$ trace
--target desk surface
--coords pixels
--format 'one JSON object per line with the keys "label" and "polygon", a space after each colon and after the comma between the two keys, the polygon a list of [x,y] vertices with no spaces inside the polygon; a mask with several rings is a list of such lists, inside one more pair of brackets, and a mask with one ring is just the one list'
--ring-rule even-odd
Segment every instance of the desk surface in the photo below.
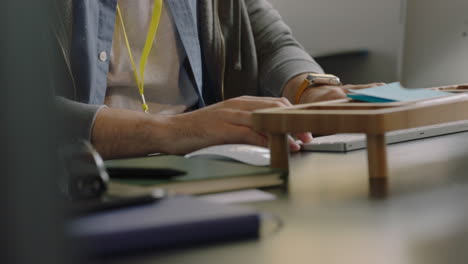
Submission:
{"label": "desk surface", "polygon": [[299,153],[291,156],[290,184],[287,191],[271,190],[278,194],[278,200],[251,204],[259,209],[278,215],[284,222],[284,227],[277,232],[267,232],[259,241],[246,241],[207,246],[164,253],[149,253],[142,255],[109,260],[109,263],[246,263],[431,263],[456,263],[468,258],[468,253],[462,250],[468,243],[468,224],[464,226],[462,222],[468,223],[464,201],[468,195],[468,132],[388,146],[390,178],[387,186],[370,187],[367,176],[367,163],[365,149],[344,154],[338,153]]}

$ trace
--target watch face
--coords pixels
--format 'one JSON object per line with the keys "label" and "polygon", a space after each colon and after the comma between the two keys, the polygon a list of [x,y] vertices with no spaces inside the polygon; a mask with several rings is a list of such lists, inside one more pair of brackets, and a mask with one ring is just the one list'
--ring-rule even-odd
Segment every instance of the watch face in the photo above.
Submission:
{"label": "watch face", "polygon": [[340,79],[337,77],[333,75],[329,74],[309,74],[307,77],[307,78],[311,83],[312,84],[321,84],[336,85],[340,85],[341,83]]}

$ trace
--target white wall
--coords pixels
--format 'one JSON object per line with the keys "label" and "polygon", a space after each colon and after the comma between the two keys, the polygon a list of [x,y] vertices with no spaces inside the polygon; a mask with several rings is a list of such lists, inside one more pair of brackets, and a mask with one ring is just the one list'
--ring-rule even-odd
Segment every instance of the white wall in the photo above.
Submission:
{"label": "white wall", "polygon": [[414,87],[427,87],[463,83],[468,83],[468,0],[412,0],[408,2],[408,13],[405,52],[405,62],[403,68],[403,78],[405,86]]}
{"label": "white wall", "polygon": [[359,75],[355,79],[363,82],[380,81],[390,82],[399,79],[399,69],[404,30],[403,17],[401,13],[404,8],[404,0],[269,0],[278,9],[286,22],[292,29],[296,38],[300,41],[310,54],[314,56],[327,54],[355,49],[369,49],[371,53],[368,62],[358,71],[353,74]]}

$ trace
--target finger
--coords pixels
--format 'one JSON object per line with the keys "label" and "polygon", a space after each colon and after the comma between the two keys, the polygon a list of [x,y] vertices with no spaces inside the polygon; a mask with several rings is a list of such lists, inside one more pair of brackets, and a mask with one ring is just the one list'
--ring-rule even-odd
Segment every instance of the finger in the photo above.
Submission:
{"label": "finger", "polygon": [[266,108],[287,107],[292,105],[289,100],[283,97],[275,98],[277,97],[257,97],[247,96],[245,97],[241,97],[238,99],[247,104],[247,107],[256,106],[257,104],[260,105],[258,106],[263,105],[262,109]]}
{"label": "finger", "polygon": [[[288,145],[291,152],[299,152],[301,148],[299,144],[292,136],[288,136]],[[263,138],[265,140],[264,145],[260,145],[260,146],[264,146],[268,147],[268,137],[266,134],[260,133],[259,133]]]}
{"label": "finger", "polygon": [[299,144],[295,141],[293,137],[289,136],[288,137],[288,142],[289,148],[291,152],[299,152],[301,148]]}
{"label": "finger", "polygon": [[256,100],[269,101],[278,102],[282,103],[286,105],[292,105],[290,101],[287,98],[283,97],[278,97],[256,96],[241,96],[237,98],[239,99],[255,101]]}
{"label": "finger", "polygon": [[468,84],[462,84],[458,85],[454,85],[444,86],[434,87],[430,89],[437,90],[467,90],[468,88]]}
{"label": "finger", "polygon": [[339,99],[346,98],[346,93],[342,88],[338,87],[330,87],[324,95],[323,98],[325,100],[334,100]]}
{"label": "finger", "polygon": [[444,86],[434,87],[430,89],[437,90],[452,90],[457,89],[461,86],[457,85],[451,85],[447,86]]}
{"label": "finger", "polygon": [[386,85],[386,83],[380,82],[376,83],[362,84],[352,85],[359,88],[362,87],[368,87],[366,88],[380,86]]}
{"label": "finger", "polygon": [[321,86],[313,89],[307,89],[302,96],[300,100],[300,103],[308,103],[320,101],[324,101],[332,99],[334,99],[337,97],[344,97],[346,96],[341,87],[333,86]]}
{"label": "finger", "polygon": [[258,97],[246,96],[246,100],[259,100],[257,99],[264,100],[278,103],[283,104],[286,106],[292,106],[292,104],[287,98],[283,97]]}
{"label": "finger", "polygon": [[384,83],[369,83],[371,84],[366,84],[350,85],[352,84],[342,86],[343,88],[352,89],[362,89],[367,88],[381,86],[386,84]]}
{"label": "finger", "polygon": [[227,108],[243,110],[249,111],[253,111],[261,109],[270,108],[282,107],[291,106],[291,103],[287,99],[283,98],[259,97],[249,97],[245,96],[237,98],[228,100],[223,103],[223,106]]}
{"label": "finger", "polygon": [[349,90],[352,89],[361,89],[370,88],[374,87],[381,86],[385,85],[385,83],[371,83],[369,84],[350,85],[347,85],[341,86],[343,90],[347,93],[349,93]]}
{"label": "finger", "polygon": [[386,84],[384,83],[373,83],[369,84],[351,85],[346,85],[342,87],[344,92],[347,94],[353,91],[349,91],[351,90],[357,90],[369,88],[380,86],[382,86]]}
{"label": "finger", "polygon": [[304,143],[310,143],[313,139],[313,137],[311,133],[298,133],[294,135],[298,138],[296,139],[298,139]]}

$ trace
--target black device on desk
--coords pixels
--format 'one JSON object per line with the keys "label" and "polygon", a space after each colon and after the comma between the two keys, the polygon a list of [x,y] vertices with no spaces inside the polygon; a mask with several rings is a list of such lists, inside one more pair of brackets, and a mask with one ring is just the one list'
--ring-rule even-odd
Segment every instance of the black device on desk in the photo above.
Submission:
{"label": "black device on desk", "polygon": [[[170,179],[184,174],[186,172],[170,168],[140,168],[130,167],[106,168],[103,159],[90,143],[86,141],[80,141],[66,146],[60,150],[60,156],[66,170],[62,173],[67,176],[60,183],[62,193],[72,200],[82,200],[95,199],[101,197],[106,190],[110,178],[119,179]],[[150,200],[153,195],[151,194],[144,196],[134,197],[133,201],[144,200]],[[160,197],[160,191],[156,196]],[[107,200],[102,202],[107,204]],[[96,203],[94,207],[98,208]]]}
{"label": "black device on desk", "polygon": [[60,179],[60,184],[61,193],[70,199],[75,200],[90,199],[99,197],[107,190],[107,183],[109,180],[109,176],[104,166],[103,160],[99,154],[89,142],[85,141],[79,141],[67,145],[59,150],[59,156],[64,165],[63,167],[64,171],[61,173],[65,176]]}
{"label": "black device on desk", "polygon": [[169,179],[176,176],[185,174],[185,172],[168,168],[113,168],[107,169],[100,155],[88,141],[79,141],[62,148],[59,155],[64,165],[65,180],[61,184],[62,193],[69,199],[73,201],[67,204],[67,215],[73,217],[87,215],[94,213],[128,208],[152,203],[169,195],[164,189],[159,188],[148,194],[140,195],[129,197],[113,197],[104,194],[107,189],[107,185],[110,177],[117,179]]}

